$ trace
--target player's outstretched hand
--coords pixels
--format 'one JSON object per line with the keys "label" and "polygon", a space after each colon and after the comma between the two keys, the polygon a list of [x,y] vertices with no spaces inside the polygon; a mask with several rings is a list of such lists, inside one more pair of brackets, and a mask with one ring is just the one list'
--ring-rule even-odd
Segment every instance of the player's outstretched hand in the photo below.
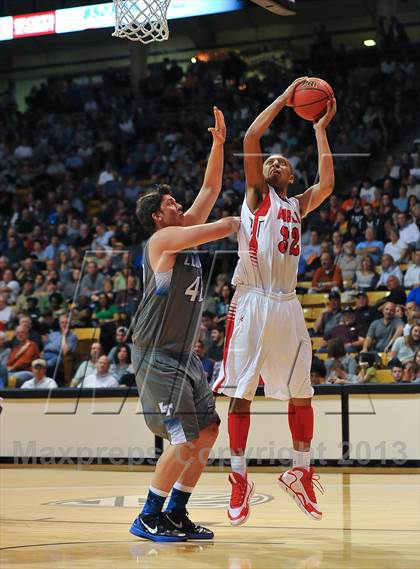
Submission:
{"label": "player's outstretched hand", "polygon": [[315,122],[313,126],[315,130],[320,129],[326,129],[335,115],[337,110],[336,100],[334,96],[332,101],[328,101],[327,105],[327,109],[324,115]]}
{"label": "player's outstretched hand", "polygon": [[213,143],[219,144],[221,145],[225,143],[226,137],[226,127],[223,112],[215,106],[213,108],[215,119],[215,126],[207,129],[211,133],[213,137]]}
{"label": "player's outstretched hand", "polygon": [[283,99],[286,106],[292,106],[292,100],[294,92],[294,91],[298,85],[302,83],[308,79],[308,77],[304,76],[306,77],[301,77],[296,79],[284,92],[281,96],[282,100]]}

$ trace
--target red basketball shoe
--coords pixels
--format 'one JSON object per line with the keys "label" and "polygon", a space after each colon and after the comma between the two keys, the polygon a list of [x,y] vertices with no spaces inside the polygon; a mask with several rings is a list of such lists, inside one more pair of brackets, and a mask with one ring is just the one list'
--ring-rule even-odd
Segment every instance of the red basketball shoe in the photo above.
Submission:
{"label": "red basketball shoe", "polygon": [[231,525],[241,525],[246,522],[250,514],[250,502],[254,492],[255,486],[253,482],[247,479],[247,476],[243,477],[238,473],[231,472],[229,476],[229,480],[232,486],[230,504],[228,510],[228,515]]}
{"label": "red basketball shoe", "polygon": [[308,469],[298,467],[294,467],[280,475],[278,479],[279,486],[288,494],[293,498],[299,508],[312,519],[320,520],[322,517],[322,513],[317,503],[314,488],[314,484],[319,491],[323,494],[323,489],[319,481],[319,476],[314,474],[313,466]]}

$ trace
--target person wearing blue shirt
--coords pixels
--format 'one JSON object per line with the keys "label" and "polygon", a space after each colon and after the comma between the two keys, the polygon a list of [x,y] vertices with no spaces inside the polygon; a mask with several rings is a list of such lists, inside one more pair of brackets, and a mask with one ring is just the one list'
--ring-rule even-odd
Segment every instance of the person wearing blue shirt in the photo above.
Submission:
{"label": "person wearing blue shirt", "polygon": [[384,249],[384,243],[375,239],[375,230],[371,227],[367,227],[365,231],[365,241],[360,242],[356,247],[356,254],[361,256],[370,255],[375,265],[377,265],[379,262]]}
{"label": "person wearing blue shirt", "polygon": [[419,308],[420,310],[420,287],[418,287],[413,289],[412,289],[408,295],[406,302],[406,304],[407,304],[412,301],[414,301]]}
{"label": "person wearing blue shirt", "polygon": [[310,233],[310,240],[308,244],[303,246],[301,256],[307,264],[308,258],[313,255],[316,256],[320,256],[321,251],[321,247],[319,243],[319,234],[317,230],[312,230]]}
{"label": "person wearing blue shirt", "polygon": [[60,331],[53,332],[48,335],[43,352],[43,358],[46,360],[48,369],[55,368],[57,362],[62,361],[62,357],[75,352],[77,344],[77,337],[73,333],[68,331],[68,327],[69,321],[67,315],[64,314],[60,316],[59,321]]}

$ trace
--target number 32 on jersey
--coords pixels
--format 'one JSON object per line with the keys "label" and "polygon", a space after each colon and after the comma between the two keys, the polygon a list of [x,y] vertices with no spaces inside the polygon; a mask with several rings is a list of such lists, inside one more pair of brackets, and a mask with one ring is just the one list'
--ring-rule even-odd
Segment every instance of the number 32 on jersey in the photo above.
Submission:
{"label": "number 32 on jersey", "polygon": [[290,231],[287,225],[282,225],[280,232],[282,239],[278,245],[278,249],[281,254],[285,254],[289,253],[290,255],[297,256],[300,254],[300,247],[299,243],[300,237],[299,229],[297,227],[293,227],[290,236]]}

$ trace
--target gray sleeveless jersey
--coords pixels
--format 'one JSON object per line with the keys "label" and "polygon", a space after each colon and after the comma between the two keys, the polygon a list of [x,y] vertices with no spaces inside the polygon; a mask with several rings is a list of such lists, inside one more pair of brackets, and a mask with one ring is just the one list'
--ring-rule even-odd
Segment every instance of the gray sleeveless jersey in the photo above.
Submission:
{"label": "gray sleeveless jersey", "polygon": [[191,352],[197,336],[203,298],[203,283],[201,262],[197,253],[193,252],[179,252],[170,279],[164,278],[159,274],[157,279],[150,265],[147,242],[144,250],[143,263],[143,274],[144,290],[142,299],[140,303],[134,327],[133,342],[136,346],[146,349],[153,349],[180,354]]}

